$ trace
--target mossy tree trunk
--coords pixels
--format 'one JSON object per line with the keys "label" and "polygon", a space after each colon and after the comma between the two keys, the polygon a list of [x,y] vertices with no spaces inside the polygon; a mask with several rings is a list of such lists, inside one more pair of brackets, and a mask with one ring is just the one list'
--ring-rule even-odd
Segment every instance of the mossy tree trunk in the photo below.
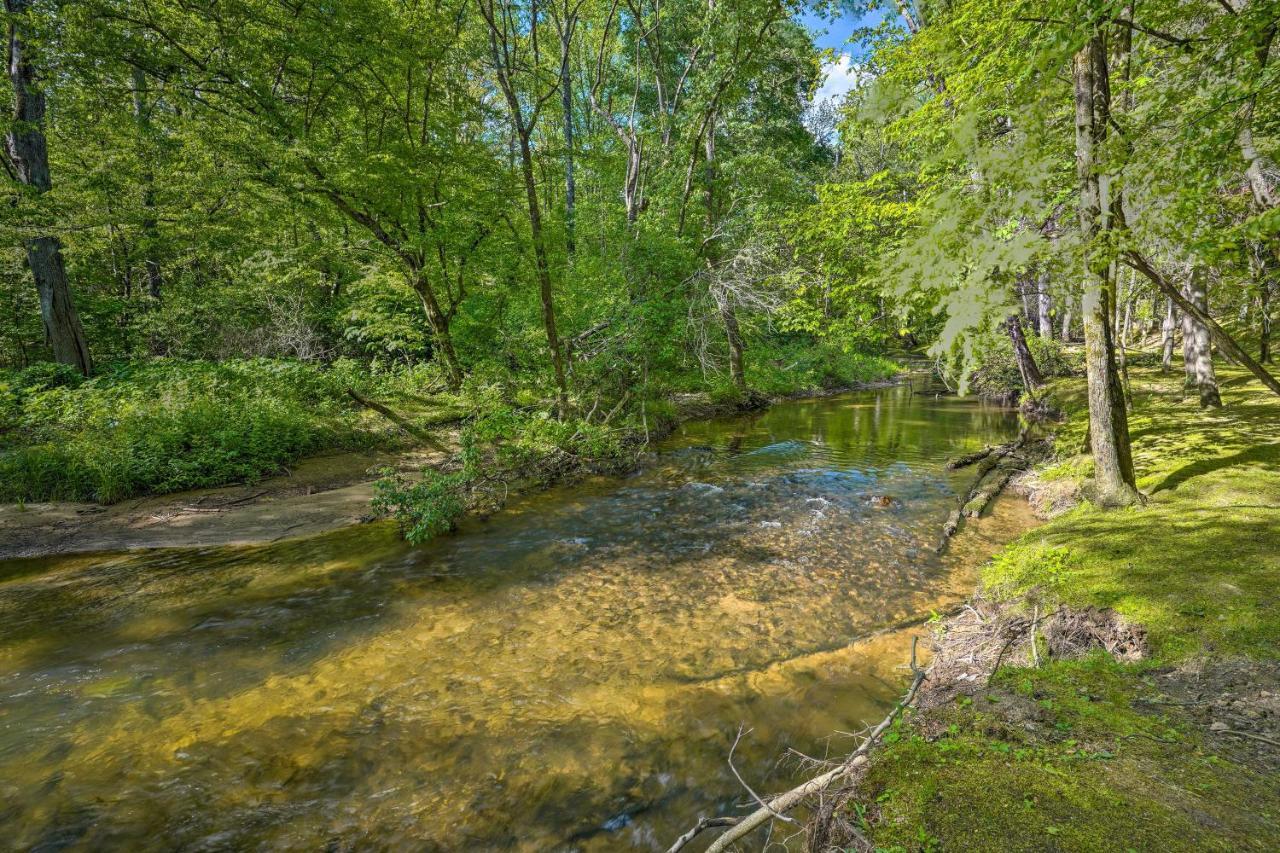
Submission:
{"label": "mossy tree trunk", "polygon": [[1106,48],[1101,31],[1096,30],[1073,58],[1072,69],[1074,85],[1077,171],[1080,187],[1080,226],[1086,241],[1086,264],[1083,300],[1083,317],[1088,391],[1090,448],[1095,464],[1095,501],[1102,506],[1128,505],[1142,500],[1136,486],[1123,393],[1115,365],[1112,320],[1114,309],[1115,264],[1089,250],[1089,245],[1104,236],[1110,225],[1110,176],[1099,160],[1100,150],[1106,140],[1109,117],[1109,89]]}

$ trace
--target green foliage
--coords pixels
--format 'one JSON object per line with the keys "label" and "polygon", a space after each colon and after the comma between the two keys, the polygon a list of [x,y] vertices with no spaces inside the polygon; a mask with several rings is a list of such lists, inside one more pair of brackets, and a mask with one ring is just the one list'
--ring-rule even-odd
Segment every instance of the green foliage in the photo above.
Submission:
{"label": "green foliage", "polygon": [[518,409],[498,404],[469,421],[462,430],[461,468],[446,472],[428,470],[415,480],[388,469],[375,485],[374,510],[399,522],[402,533],[408,542],[418,545],[452,529],[468,510],[494,511],[503,504],[511,488],[543,486],[587,473],[618,472],[635,463],[636,434],[579,419],[556,420],[543,411]]}
{"label": "green foliage", "polygon": [[[951,365],[957,381],[966,381],[968,389],[983,396],[998,397],[1024,392],[1023,386],[1009,336],[1001,325],[997,330],[977,338],[969,362],[957,358]],[[1032,335],[1027,337],[1028,348],[1044,379],[1083,375],[1083,352],[1078,348],[1067,348],[1059,340]],[[971,368],[967,378],[962,374],[965,366]]]}
{"label": "green foliage", "polygon": [[785,395],[836,390],[882,380],[895,374],[901,368],[889,358],[849,351],[833,342],[813,342],[805,338],[762,351],[747,369],[749,386],[770,395]]}
{"label": "green foliage", "polygon": [[412,382],[412,375],[367,376],[354,362],[345,361],[324,369],[302,363],[252,359],[215,363],[166,360],[122,366],[81,383],[61,369],[41,367],[9,372],[0,383],[3,420],[0,424],[0,499],[29,501],[55,499],[112,502],[135,495],[252,480],[273,473],[304,454],[332,448],[351,448],[397,442],[382,423],[370,427],[346,396],[346,387],[358,387],[375,394]]}
{"label": "green foliage", "polygon": [[437,535],[451,531],[468,507],[466,494],[467,476],[464,472],[443,473],[432,471],[426,471],[416,483],[390,469],[385,469],[375,485],[375,495],[372,505],[376,513],[396,519],[405,539],[412,544],[422,544]]}

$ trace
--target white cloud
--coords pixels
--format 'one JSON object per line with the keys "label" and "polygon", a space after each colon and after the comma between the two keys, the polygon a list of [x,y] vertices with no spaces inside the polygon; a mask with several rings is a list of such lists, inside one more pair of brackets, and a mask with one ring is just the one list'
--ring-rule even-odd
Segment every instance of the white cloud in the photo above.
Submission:
{"label": "white cloud", "polygon": [[855,65],[851,56],[845,53],[839,53],[834,61],[824,65],[825,79],[814,99],[815,104],[825,102],[839,103],[847,93],[861,85],[868,78],[865,69],[859,65]]}

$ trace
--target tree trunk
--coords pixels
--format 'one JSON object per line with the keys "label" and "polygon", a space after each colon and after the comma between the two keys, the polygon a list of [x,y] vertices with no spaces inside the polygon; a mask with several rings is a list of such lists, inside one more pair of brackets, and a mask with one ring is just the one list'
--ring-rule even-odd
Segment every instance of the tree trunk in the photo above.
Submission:
{"label": "tree trunk", "polygon": [[1272,327],[1271,312],[1271,293],[1272,287],[1270,281],[1264,280],[1261,285],[1259,297],[1260,329],[1259,359],[1263,364],[1268,363],[1272,360],[1270,344]]}
{"label": "tree trunk", "polygon": [[[1083,315],[1088,392],[1090,445],[1095,465],[1095,501],[1102,506],[1128,505],[1142,500],[1136,487],[1123,394],[1115,368],[1110,302],[1114,294],[1113,265],[1093,256],[1086,248],[1086,270],[1083,299]],[[1109,92],[1105,46],[1097,30],[1073,58],[1077,174],[1080,184],[1080,225],[1088,245],[1108,230],[1107,176],[1097,161],[1098,150],[1106,139],[1109,116]]]}
{"label": "tree trunk", "polygon": [[1175,332],[1177,325],[1177,314],[1172,300],[1166,299],[1166,311],[1162,326],[1162,371],[1167,374],[1171,372]]}
{"label": "tree trunk", "polygon": [[1275,394],[1280,395],[1280,382],[1255,360],[1209,315],[1184,297],[1181,292],[1159,273],[1151,263],[1139,252],[1131,250],[1123,254],[1127,263],[1150,280],[1185,314],[1191,314],[1208,329],[1212,338],[1223,352],[1250,371],[1259,381]]}
{"label": "tree trunk", "polygon": [[[5,0],[5,7],[9,15],[8,70],[14,94],[13,122],[6,135],[7,152],[20,182],[38,195],[48,192],[52,187],[44,129],[45,97],[37,82],[36,72],[26,51],[23,27],[31,6],[31,0]],[[27,238],[24,242],[28,263],[37,287],[45,334],[56,361],[73,366],[86,376],[92,372],[92,362],[66,274],[60,239],[52,234]]]}
{"label": "tree trunk", "polygon": [[1038,334],[1039,329],[1038,316],[1038,307],[1036,298],[1028,286],[1027,282],[1020,280],[1018,286],[1022,304],[1024,321],[1026,325],[1030,327]]}
{"label": "tree trunk", "polygon": [[1047,340],[1051,339],[1053,335],[1051,319],[1052,298],[1049,292],[1049,276],[1046,271],[1038,277],[1038,330],[1041,338]]}
{"label": "tree trunk", "polygon": [[[716,118],[713,114],[709,121],[704,142],[706,227],[707,231],[704,242],[706,262],[713,277],[721,259],[720,254],[719,220],[715,185],[718,177],[715,140]],[[740,390],[746,390],[744,366],[744,343],[731,293],[717,293],[715,297],[725,329],[729,352],[730,377],[734,386]]]}
{"label": "tree trunk", "polygon": [[1019,370],[1024,388],[1030,394],[1043,385],[1043,377],[1028,347],[1021,322],[1016,312],[1008,317],[1005,324],[1012,344],[1015,360]]}
{"label": "tree trunk", "polygon": [[[559,416],[564,417],[568,410],[567,385],[560,342],[558,336],[549,263],[542,226],[541,213],[537,192],[530,141],[527,132],[519,132],[519,148],[537,276],[538,280],[543,322],[554,371],[557,393],[557,405]],[[519,109],[514,102],[511,109]]]}
{"label": "tree trunk", "polygon": [[560,94],[563,116],[565,184],[565,214],[566,246],[567,253],[572,256],[576,249],[576,193],[573,106],[572,95],[572,84],[570,72],[570,42],[575,21],[567,16],[566,20],[562,22],[560,34]]}
{"label": "tree trunk", "polygon": [[1065,307],[1063,314],[1061,333],[1061,340],[1065,343],[1071,342],[1071,329],[1073,317],[1072,304],[1070,300],[1064,300]]}
{"label": "tree trunk", "polygon": [[462,381],[462,371],[452,342],[448,319],[442,310],[424,271],[419,266],[410,270],[410,285],[418,296],[431,332],[434,351],[433,356],[439,358],[444,368],[446,382],[450,390],[458,390]]}
{"label": "tree trunk", "polygon": [[[141,225],[142,235],[143,261],[148,283],[148,294],[152,299],[159,300],[162,292],[163,278],[160,266],[155,257],[158,239],[155,203],[154,174],[145,166],[141,175],[143,186],[143,205],[144,213]],[[145,73],[136,67],[133,72],[133,112],[143,150],[142,157],[144,163],[148,161],[151,151],[150,144],[150,106],[147,102],[147,86]]]}
{"label": "tree trunk", "polygon": [[[1184,339],[1184,354],[1187,388],[1197,388],[1201,406],[1205,408],[1218,408],[1222,405],[1212,361],[1211,338],[1206,326],[1189,315],[1184,315],[1183,327]],[[1184,288],[1183,296],[1201,311],[1207,313],[1207,273],[1202,266],[1196,265]]]}

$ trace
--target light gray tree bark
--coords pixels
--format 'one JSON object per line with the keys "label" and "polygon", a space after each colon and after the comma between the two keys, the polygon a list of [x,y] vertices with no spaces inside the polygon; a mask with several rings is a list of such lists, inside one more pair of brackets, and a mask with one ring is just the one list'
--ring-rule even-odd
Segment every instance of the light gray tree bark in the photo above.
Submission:
{"label": "light gray tree bark", "polygon": [[1037,282],[1038,310],[1038,331],[1041,338],[1047,340],[1053,338],[1053,331],[1051,319],[1052,303],[1052,298],[1049,292],[1049,285],[1050,281],[1048,272],[1043,272],[1038,278]]}
{"label": "light gray tree bark", "polygon": [[[1184,363],[1187,388],[1198,390],[1201,407],[1218,409],[1222,404],[1212,360],[1211,336],[1207,327],[1190,315],[1183,315]],[[1208,312],[1207,295],[1207,270],[1201,265],[1195,265],[1183,289],[1183,296],[1204,313]]]}
{"label": "light gray tree bark", "polygon": [[1162,371],[1168,374],[1172,369],[1172,358],[1174,347],[1175,332],[1178,324],[1177,313],[1172,300],[1166,299],[1166,307],[1164,319],[1162,323]]}

